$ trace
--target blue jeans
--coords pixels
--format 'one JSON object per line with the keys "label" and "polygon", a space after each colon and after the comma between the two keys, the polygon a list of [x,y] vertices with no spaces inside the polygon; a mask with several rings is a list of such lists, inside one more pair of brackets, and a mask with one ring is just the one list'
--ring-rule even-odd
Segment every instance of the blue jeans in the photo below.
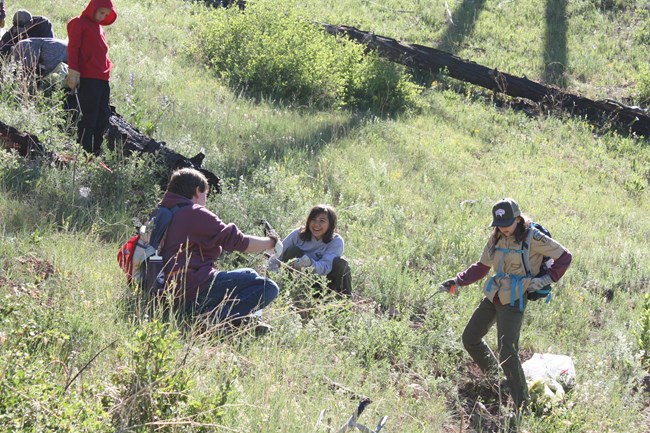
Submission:
{"label": "blue jeans", "polygon": [[194,303],[185,306],[186,313],[201,314],[209,313],[220,322],[227,321],[235,325],[240,322],[241,318],[267,306],[278,296],[279,289],[276,283],[271,280],[261,276],[254,270],[248,268],[244,268],[231,271],[223,271],[217,273],[209,289],[199,292]]}

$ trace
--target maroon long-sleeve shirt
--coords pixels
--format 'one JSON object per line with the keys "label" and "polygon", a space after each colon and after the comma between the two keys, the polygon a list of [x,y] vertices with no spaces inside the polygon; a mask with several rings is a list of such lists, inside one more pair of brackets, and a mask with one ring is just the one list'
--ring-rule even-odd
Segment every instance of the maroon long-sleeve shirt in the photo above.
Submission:
{"label": "maroon long-sleeve shirt", "polygon": [[198,292],[208,289],[217,271],[215,263],[223,251],[245,251],[249,245],[249,239],[235,224],[226,224],[215,214],[203,206],[194,203],[189,199],[175,193],[165,192],[160,205],[169,208],[179,205],[184,205],[174,215],[171,223],[168,228],[161,253],[168,287],[175,285],[174,289],[177,296],[181,296],[188,301],[194,299]]}

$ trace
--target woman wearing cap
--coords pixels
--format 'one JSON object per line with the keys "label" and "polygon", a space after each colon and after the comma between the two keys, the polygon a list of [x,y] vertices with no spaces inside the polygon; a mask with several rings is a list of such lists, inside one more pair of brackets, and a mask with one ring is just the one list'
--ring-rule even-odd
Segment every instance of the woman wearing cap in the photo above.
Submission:
{"label": "woman wearing cap", "polygon": [[[528,391],[522,367],[518,355],[519,336],[523,320],[527,292],[533,292],[559,280],[567,270],[572,260],[572,255],[567,249],[555,240],[536,230],[530,239],[529,252],[530,274],[538,276],[544,256],[555,260],[544,276],[536,277],[526,277],[522,257],[523,243],[527,241],[532,221],[521,212],[517,203],[512,198],[505,198],[494,205],[492,211],[492,223],[493,231],[486,244],[480,259],[452,279],[445,281],[442,285],[448,288],[455,286],[467,286],[484,278],[492,267],[496,275],[489,279],[485,287],[485,296],[477,307],[465,328],[462,339],[465,348],[484,373],[491,377],[498,375],[498,366],[502,366],[510,389],[510,393],[517,410],[526,405],[528,398]],[[497,326],[498,360],[483,339],[495,322]]]}

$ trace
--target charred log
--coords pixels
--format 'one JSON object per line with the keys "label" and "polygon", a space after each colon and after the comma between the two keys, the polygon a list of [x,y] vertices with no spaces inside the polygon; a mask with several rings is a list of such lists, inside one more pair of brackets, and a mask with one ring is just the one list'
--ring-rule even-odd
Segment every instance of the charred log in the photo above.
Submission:
{"label": "charred log", "polygon": [[332,35],[345,36],[366,46],[394,62],[436,73],[442,73],[456,79],[471,83],[481,87],[513,97],[527,99],[547,107],[564,109],[572,113],[584,114],[593,119],[604,119],[616,123],[638,135],[650,136],[650,113],[646,110],[636,107],[631,107],[612,100],[594,100],[578,95],[570,93],[556,87],[547,85],[530,80],[525,77],[518,77],[469,61],[461,59],[454,55],[434,48],[413,44],[407,44],[391,38],[359,30],[353,27],[321,24],[325,31]]}
{"label": "charred log", "polygon": [[107,136],[109,148],[114,149],[117,145],[121,148],[125,155],[140,154],[155,154],[164,166],[168,168],[165,178],[161,180],[161,186],[165,187],[170,173],[175,170],[181,168],[194,168],[202,172],[208,180],[211,190],[218,193],[221,192],[220,178],[209,170],[202,168],[202,163],[206,155],[201,152],[190,158],[176,152],[167,147],[165,142],[159,142],[143,134],[136,128],[131,125],[111,107],[113,112],[110,118],[107,132]]}
{"label": "charred log", "polygon": [[46,152],[44,147],[36,135],[20,131],[15,128],[0,121],[0,142],[3,148],[7,150],[14,150],[20,155],[29,159],[34,159],[39,156],[45,156]]}
{"label": "charred log", "polygon": [[[202,172],[208,180],[211,190],[217,193],[221,192],[221,182],[219,177],[201,166],[205,156],[202,152],[190,158],[168,148],[164,142],[159,142],[143,134],[123,119],[112,107],[113,113],[110,118],[107,134],[109,148],[113,149],[118,145],[127,157],[133,154],[154,154],[156,158],[166,169],[157,180],[163,189],[165,188],[171,172],[179,168],[194,168]],[[0,146],[6,150],[15,150],[20,156],[31,160],[41,158],[63,164],[70,162],[75,158],[61,156],[47,150],[37,136],[17,129],[0,121]]]}

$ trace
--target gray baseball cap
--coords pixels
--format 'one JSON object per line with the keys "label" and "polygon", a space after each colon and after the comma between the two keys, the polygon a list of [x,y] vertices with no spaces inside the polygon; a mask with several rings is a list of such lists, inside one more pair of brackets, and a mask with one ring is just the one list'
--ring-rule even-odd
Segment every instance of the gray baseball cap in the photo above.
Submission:
{"label": "gray baseball cap", "polygon": [[505,198],[494,204],[492,211],[493,220],[490,226],[505,227],[512,225],[516,218],[521,215],[519,205],[511,198]]}
{"label": "gray baseball cap", "polygon": [[32,22],[32,15],[29,11],[22,9],[19,10],[15,12],[13,19],[13,25],[16,27],[25,27]]}

